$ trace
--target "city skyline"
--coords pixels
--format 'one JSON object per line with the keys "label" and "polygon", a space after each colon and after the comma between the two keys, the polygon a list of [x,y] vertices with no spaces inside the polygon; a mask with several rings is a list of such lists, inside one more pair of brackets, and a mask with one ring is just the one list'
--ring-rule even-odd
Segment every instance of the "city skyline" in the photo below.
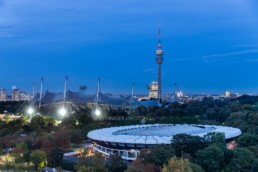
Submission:
{"label": "city skyline", "polygon": [[56,92],[64,91],[64,76],[69,75],[68,88],[75,91],[79,89],[79,85],[87,85],[86,94],[96,93],[97,77],[101,77],[101,92],[130,94],[133,81],[135,85],[135,94],[148,94],[147,85],[152,82],[157,80],[156,50],[158,41],[158,23],[160,21],[162,46],[165,53],[162,68],[162,90],[163,94],[175,92],[174,83],[178,84],[180,89],[187,94],[202,93],[223,93],[227,90],[242,93],[258,93],[258,81],[256,77],[258,61],[258,25],[257,18],[258,4],[253,0],[212,0],[208,2],[197,0],[190,1],[166,0],[159,2],[145,0],[140,2],[135,0],[129,2],[123,1],[85,1],[79,0],[75,2],[64,0],[61,5],[57,0],[36,1],[28,0],[21,1],[17,0],[0,0],[0,71],[3,75],[0,80],[0,88],[4,88],[10,91],[13,84],[28,92],[32,92],[32,86],[35,82],[36,89],[39,93],[40,77],[44,77],[44,90]]}

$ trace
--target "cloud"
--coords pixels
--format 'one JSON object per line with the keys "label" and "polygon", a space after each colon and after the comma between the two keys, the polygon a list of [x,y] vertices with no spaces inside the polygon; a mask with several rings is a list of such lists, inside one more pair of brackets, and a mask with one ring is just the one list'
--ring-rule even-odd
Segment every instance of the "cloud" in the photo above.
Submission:
{"label": "cloud", "polygon": [[205,59],[206,60],[210,58],[223,57],[233,56],[242,55],[249,54],[258,53],[258,49],[249,49],[251,50],[247,50],[232,52],[226,53],[216,54],[212,54],[199,57],[202,59]]}
{"label": "cloud", "polygon": [[16,36],[16,34],[4,33],[0,33],[0,38],[11,38],[18,37],[22,36],[17,34]]}
{"label": "cloud", "polygon": [[247,59],[246,62],[258,62],[258,58],[253,58],[255,59]]}
{"label": "cloud", "polygon": [[182,62],[186,61],[190,61],[192,59],[190,58],[179,58],[175,59],[178,61],[182,61]]}
{"label": "cloud", "polygon": [[236,45],[232,47],[239,48],[257,48],[258,46],[258,44],[244,44],[240,45]]}
{"label": "cloud", "polygon": [[155,70],[152,68],[147,68],[145,69],[141,72],[146,73],[153,72]]}

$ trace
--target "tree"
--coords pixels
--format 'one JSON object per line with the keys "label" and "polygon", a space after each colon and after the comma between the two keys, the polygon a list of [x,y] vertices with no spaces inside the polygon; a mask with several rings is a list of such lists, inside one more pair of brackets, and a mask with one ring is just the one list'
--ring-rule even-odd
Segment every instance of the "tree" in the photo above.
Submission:
{"label": "tree", "polygon": [[179,159],[175,157],[174,157],[169,160],[168,164],[163,166],[162,172],[192,172],[192,169],[191,169],[189,161],[186,159]]}
{"label": "tree", "polygon": [[38,172],[38,166],[43,164],[47,161],[47,157],[45,152],[40,150],[37,150],[33,151],[30,155],[30,161],[34,164],[36,172],[37,170]]}
{"label": "tree", "polygon": [[252,165],[251,172],[257,172],[258,170],[258,159],[255,159]]}
{"label": "tree", "polygon": [[9,124],[12,119],[11,119],[10,115],[5,115],[4,118],[5,123],[8,124]]}
{"label": "tree", "polygon": [[238,148],[234,150],[234,156],[231,160],[227,167],[228,172],[229,171],[233,171],[242,172],[248,171],[250,170],[255,159],[255,157],[252,152],[245,148]]}
{"label": "tree", "polygon": [[138,115],[142,115],[143,116],[147,115],[147,108],[144,106],[139,106],[136,110],[138,113]]}
{"label": "tree", "polygon": [[130,165],[132,166],[128,166],[128,168],[124,171],[127,172],[145,172],[143,170],[137,167]]}
{"label": "tree", "polygon": [[204,172],[204,171],[200,165],[199,167],[199,165],[194,163],[190,163],[190,166],[192,170],[192,172]]}
{"label": "tree", "polygon": [[169,145],[170,146],[164,145],[159,145],[155,147],[153,151],[153,163],[156,165],[161,166],[165,163],[163,162],[168,162],[168,161],[171,157],[175,156],[175,150]]}
{"label": "tree", "polygon": [[152,149],[143,149],[140,151],[140,155],[137,158],[143,162],[141,163],[148,164],[155,164],[157,166],[161,166],[165,163],[163,162],[168,162],[168,161],[171,157],[175,156],[175,150],[169,145],[159,145]]}
{"label": "tree", "polygon": [[258,145],[258,136],[250,134],[242,134],[244,135],[240,136],[238,140],[237,139],[238,146],[243,147],[254,146]]}
{"label": "tree", "polygon": [[16,120],[20,127],[20,129],[22,129],[24,125],[28,123],[28,117],[24,115],[23,115],[18,119]]}
{"label": "tree", "polygon": [[145,148],[144,150],[143,148],[140,152],[139,156],[137,158],[138,160],[145,164],[148,164],[153,163],[154,156],[153,149],[149,149]]}
{"label": "tree", "polygon": [[202,166],[202,168],[206,171],[219,172],[222,168],[224,166],[222,166],[224,159],[224,153],[222,149],[220,147],[216,146],[212,146],[208,147],[203,150],[199,150],[197,153],[197,163]]}
{"label": "tree", "polygon": [[136,159],[136,161],[135,159],[131,165],[130,164],[127,170],[128,171],[134,171],[139,172],[137,171],[141,172],[139,171],[144,172],[161,172],[161,167],[154,164],[148,163],[143,163],[141,159]]}
{"label": "tree", "polygon": [[193,158],[195,156],[195,152],[208,146],[208,142],[203,138],[198,136],[193,136],[186,134],[178,134],[174,136],[171,142],[172,147],[175,149],[176,156],[179,157],[180,157],[183,152],[190,153]]}
{"label": "tree", "polygon": [[79,170],[77,171],[80,172],[94,172],[95,169],[91,167],[81,166]]}
{"label": "tree", "polygon": [[92,162],[92,166],[98,168],[96,169],[100,172],[106,172],[108,171],[104,164],[104,160],[105,160],[103,156],[101,155],[103,154],[98,153],[94,153],[96,154],[90,157],[90,158]]}
{"label": "tree", "polygon": [[97,171],[98,172],[106,172],[109,170],[105,167],[104,162],[104,157],[99,153],[95,153],[95,155],[88,157],[82,156],[84,157],[79,157],[76,164],[75,165],[75,169],[80,170],[84,165],[88,171],[89,170],[93,172]]}
{"label": "tree", "polygon": [[84,138],[83,135],[82,135],[80,130],[78,129],[74,129],[76,130],[72,130],[70,133],[70,142],[73,143],[78,144],[82,143]]}
{"label": "tree", "polygon": [[213,133],[208,133],[208,134],[204,136],[205,140],[209,142],[211,144],[223,147],[227,146],[226,145],[225,138],[225,134],[220,132],[211,132]]}
{"label": "tree", "polygon": [[46,122],[44,116],[40,115],[38,115],[34,116],[31,120],[30,124],[31,128],[33,128],[35,130],[39,130],[45,127],[46,126]]}
{"label": "tree", "polygon": [[64,150],[59,148],[54,148],[56,149],[52,149],[50,155],[50,159],[51,163],[53,166],[54,167],[60,166],[60,162],[61,163],[63,158]]}
{"label": "tree", "polygon": [[123,172],[126,168],[125,164],[123,160],[119,154],[114,154],[110,155],[108,162],[109,165],[108,166],[110,171],[115,172]]}
{"label": "tree", "polygon": [[70,148],[70,140],[69,135],[67,131],[63,129],[60,129],[54,133],[54,146],[58,148],[62,148],[65,149]]}

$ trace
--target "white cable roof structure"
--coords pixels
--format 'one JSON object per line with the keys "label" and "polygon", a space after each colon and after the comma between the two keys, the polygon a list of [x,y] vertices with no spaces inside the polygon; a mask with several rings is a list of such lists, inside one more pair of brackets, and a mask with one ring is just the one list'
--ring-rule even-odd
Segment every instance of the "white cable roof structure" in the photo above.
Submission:
{"label": "white cable roof structure", "polygon": [[102,129],[94,130],[88,133],[88,137],[93,140],[98,142],[102,142],[109,145],[125,147],[140,147],[140,145],[147,145],[166,144],[170,144],[172,139],[174,135],[179,134],[187,134],[195,136],[200,136],[202,137],[207,134],[213,132],[221,132],[225,134],[225,138],[228,139],[234,138],[242,134],[241,130],[237,128],[228,127],[224,126],[206,125],[192,124],[193,125],[185,124],[152,124],[150,125],[140,125],[126,126],[106,128]]}

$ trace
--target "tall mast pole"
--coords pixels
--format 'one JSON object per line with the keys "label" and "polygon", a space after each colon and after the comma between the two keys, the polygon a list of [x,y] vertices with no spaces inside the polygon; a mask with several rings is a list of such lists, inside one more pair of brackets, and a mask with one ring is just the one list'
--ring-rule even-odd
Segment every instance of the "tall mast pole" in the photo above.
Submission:
{"label": "tall mast pole", "polygon": [[64,95],[63,106],[65,109],[66,100],[67,86],[68,76],[65,76],[65,80],[64,91]]}
{"label": "tall mast pole", "polygon": [[98,77],[98,81],[97,90],[97,96],[96,94],[97,100],[97,104],[99,104],[99,100],[100,86],[100,77]]}
{"label": "tall mast pole", "polygon": [[44,78],[42,76],[41,80],[40,89],[40,95],[39,106],[39,110],[41,108],[42,98],[43,84],[43,82]]}
{"label": "tall mast pole", "polygon": [[134,83],[133,81],[132,86],[131,96],[130,107],[130,113],[132,110],[132,104],[134,93]]}
{"label": "tall mast pole", "polygon": [[32,90],[32,98],[36,97],[35,96],[35,83],[33,81]]}

